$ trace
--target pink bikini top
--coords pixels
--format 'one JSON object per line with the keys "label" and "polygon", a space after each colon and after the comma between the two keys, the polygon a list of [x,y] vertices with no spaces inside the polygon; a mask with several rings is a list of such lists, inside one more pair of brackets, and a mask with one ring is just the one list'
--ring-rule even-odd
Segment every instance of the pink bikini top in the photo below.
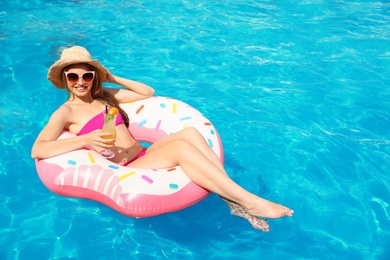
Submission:
{"label": "pink bikini top", "polygon": [[[78,136],[86,134],[98,129],[102,129],[103,127],[104,121],[104,117],[105,113],[103,112],[94,117],[85,124],[82,128],[77,135]],[[121,114],[118,114],[116,118],[116,125],[123,124],[124,122],[123,118],[122,118]]]}

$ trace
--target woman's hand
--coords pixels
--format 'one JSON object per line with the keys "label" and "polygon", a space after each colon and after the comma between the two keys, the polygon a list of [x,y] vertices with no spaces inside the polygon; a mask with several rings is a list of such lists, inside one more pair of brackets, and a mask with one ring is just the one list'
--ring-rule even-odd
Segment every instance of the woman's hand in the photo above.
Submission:
{"label": "woman's hand", "polygon": [[111,133],[105,132],[99,129],[90,133],[83,135],[82,136],[86,145],[99,152],[102,150],[111,148],[115,143],[116,140]]}
{"label": "woman's hand", "polygon": [[113,74],[109,71],[108,72],[106,76],[106,81],[111,83],[115,83],[115,79]]}

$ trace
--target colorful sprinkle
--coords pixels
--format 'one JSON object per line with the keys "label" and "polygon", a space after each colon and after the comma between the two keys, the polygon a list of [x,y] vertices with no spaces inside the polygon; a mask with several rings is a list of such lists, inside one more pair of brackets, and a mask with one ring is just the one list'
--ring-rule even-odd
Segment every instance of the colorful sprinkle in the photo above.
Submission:
{"label": "colorful sprinkle", "polygon": [[90,152],[88,152],[88,156],[91,163],[94,164],[95,162],[95,160],[93,156]]}
{"label": "colorful sprinkle", "polygon": [[75,166],[77,164],[76,161],[72,160],[68,160],[68,162],[67,163],[73,166]]}
{"label": "colorful sprinkle", "polygon": [[211,128],[210,133],[213,135],[215,135],[215,131],[212,129]]}
{"label": "colorful sprinkle", "polygon": [[144,107],[144,105],[142,105],[136,110],[136,114],[140,114],[139,113]]}
{"label": "colorful sprinkle", "polygon": [[207,140],[209,144],[209,145],[212,149],[214,146],[212,141],[209,137]]}
{"label": "colorful sprinkle", "polygon": [[165,108],[166,106],[166,104],[162,103],[161,102],[160,107]]}
{"label": "colorful sprinkle", "polygon": [[120,177],[119,176],[119,181],[121,181],[126,178],[135,174],[137,173],[133,171],[134,172],[130,172],[125,174]]}
{"label": "colorful sprinkle", "polygon": [[178,120],[182,121],[189,120],[193,118],[190,116],[186,116],[188,117],[183,117]]}
{"label": "colorful sprinkle", "polygon": [[175,190],[176,190],[180,187],[176,184],[169,184],[169,188]]}
{"label": "colorful sprinkle", "polygon": [[141,178],[147,182],[151,184],[153,183],[153,180],[150,178],[144,175],[142,175]]}
{"label": "colorful sprinkle", "polygon": [[147,120],[145,119],[143,120],[138,123],[138,127],[141,127],[147,123]]}
{"label": "colorful sprinkle", "polygon": [[173,103],[172,106],[172,113],[176,113],[176,109],[177,109],[176,103]]}
{"label": "colorful sprinkle", "polygon": [[156,128],[155,126],[155,131],[158,132],[161,124],[162,119],[161,121],[160,119],[157,123]]}
{"label": "colorful sprinkle", "polygon": [[167,169],[168,172],[176,170],[176,168],[172,167],[174,168]]}
{"label": "colorful sprinkle", "polygon": [[109,165],[108,167],[112,169],[119,169],[119,167],[115,165]]}
{"label": "colorful sprinkle", "polygon": [[207,123],[204,123],[204,125],[213,125],[209,122],[205,122]]}

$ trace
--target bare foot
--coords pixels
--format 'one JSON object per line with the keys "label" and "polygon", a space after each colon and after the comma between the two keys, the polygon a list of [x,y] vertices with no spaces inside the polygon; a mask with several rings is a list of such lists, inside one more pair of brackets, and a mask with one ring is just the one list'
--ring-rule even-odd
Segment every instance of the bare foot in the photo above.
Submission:
{"label": "bare foot", "polygon": [[250,215],[267,218],[278,218],[286,216],[292,216],[294,212],[294,211],[282,205],[274,203],[270,201],[263,199],[259,197],[256,197],[252,204],[253,205],[244,209],[250,214]]}
{"label": "bare foot", "polygon": [[224,198],[224,200],[228,205],[230,207],[230,211],[232,215],[234,215],[247,219],[250,224],[256,229],[266,232],[270,231],[269,230],[269,226],[266,220],[264,219],[259,218],[255,216],[250,215],[244,208],[237,204],[226,200]]}

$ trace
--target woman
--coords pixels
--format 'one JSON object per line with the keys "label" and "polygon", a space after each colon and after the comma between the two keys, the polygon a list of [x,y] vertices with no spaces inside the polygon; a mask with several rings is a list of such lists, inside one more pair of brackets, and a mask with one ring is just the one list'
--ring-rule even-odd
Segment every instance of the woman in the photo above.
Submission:
{"label": "woman", "polygon": [[[141,146],[132,136],[127,128],[129,120],[125,112],[119,108],[119,103],[143,99],[153,96],[154,89],[142,83],[126,79],[113,75],[96,60],[92,60],[91,56],[85,48],[78,46],[74,46],[63,51],[60,59],[49,68],[48,79],[58,88],[64,88],[68,91],[69,99],[54,112],[46,125],[38,136],[32,148],[31,157],[42,159],[66,153],[79,148],[88,147],[100,152],[108,148],[115,152],[115,157],[110,160],[116,163],[137,168],[166,168],[180,165],[191,180],[204,188],[217,194],[230,206],[232,214],[245,218],[256,228],[267,232],[269,227],[264,218],[276,218],[293,215],[293,211],[286,207],[261,198],[245,190],[230,179],[218,158],[198,131],[193,128],[188,128],[159,140],[146,149]],[[117,134],[116,138],[104,139],[103,136],[110,136],[110,134],[101,131],[102,121],[95,116],[102,113],[106,106],[115,107],[119,109],[120,116],[116,126]],[[56,140],[64,129],[77,135],[76,137],[60,140]],[[108,82],[120,85],[123,89],[107,88],[102,88],[102,82]]]}

